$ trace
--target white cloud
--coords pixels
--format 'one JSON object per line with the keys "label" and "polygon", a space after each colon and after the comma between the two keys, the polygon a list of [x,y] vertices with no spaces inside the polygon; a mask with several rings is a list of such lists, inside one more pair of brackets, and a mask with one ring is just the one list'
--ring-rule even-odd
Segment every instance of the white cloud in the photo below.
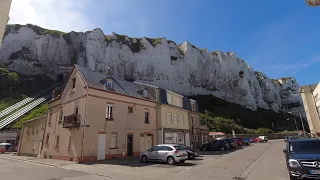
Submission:
{"label": "white cloud", "polygon": [[88,31],[96,27],[90,22],[89,18],[86,14],[85,11],[89,4],[87,0],[13,0],[11,7],[10,14],[10,24],[25,24],[29,23],[38,25],[42,27],[51,29],[55,29],[67,32],[72,31]]}

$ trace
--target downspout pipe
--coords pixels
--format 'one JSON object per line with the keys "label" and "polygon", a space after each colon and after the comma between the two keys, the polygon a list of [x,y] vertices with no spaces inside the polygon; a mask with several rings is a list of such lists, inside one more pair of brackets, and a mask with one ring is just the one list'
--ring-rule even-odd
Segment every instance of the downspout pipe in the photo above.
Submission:
{"label": "downspout pipe", "polygon": [[83,159],[84,149],[83,150],[84,146],[84,140],[85,130],[86,126],[85,128],[86,122],[87,107],[88,91],[88,86],[84,87],[86,88],[86,95],[85,108],[85,112],[83,120],[83,124],[82,125],[83,127],[81,127],[81,125],[80,123],[80,128],[82,128],[82,138],[81,150],[81,154],[80,163],[83,163]]}

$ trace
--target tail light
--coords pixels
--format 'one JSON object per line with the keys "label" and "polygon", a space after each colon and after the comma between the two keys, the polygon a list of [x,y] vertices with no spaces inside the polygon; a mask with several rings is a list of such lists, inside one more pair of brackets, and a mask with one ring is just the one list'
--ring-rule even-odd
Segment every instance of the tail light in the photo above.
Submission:
{"label": "tail light", "polygon": [[179,152],[180,151],[176,150],[175,149],[174,154],[178,154]]}

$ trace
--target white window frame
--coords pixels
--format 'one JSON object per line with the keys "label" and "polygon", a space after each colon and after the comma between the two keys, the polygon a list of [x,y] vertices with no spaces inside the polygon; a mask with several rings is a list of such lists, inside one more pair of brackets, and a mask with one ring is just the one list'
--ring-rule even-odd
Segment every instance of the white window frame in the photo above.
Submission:
{"label": "white window frame", "polygon": [[167,100],[168,104],[172,104],[173,98],[172,94],[168,93],[167,94]]}
{"label": "white window frame", "polygon": [[184,125],[184,115],[179,115],[179,121],[182,126]]}
{"label": "white window frame", "polygon": [[191,108],[193,112],[194,110],[195,112],[196,108],[195,102],[191,101]]}
{"label": "white window frame", "polygon": [[60,135],[57,135],[55,139],[55,146],[53,147],[58,148],[59,147],[60,141]]}
{"label": "white window frame", "polygon": [[[172,113],[168,112],[167,115],[167,116],[166,119],[167,117],[167,122],[168,124],[172,124]],[[169,116],[170,118],[169,120],[168,118]]]}
{"label": "white window frame", "polygon": [[113,80],[112,79],[108,79],[106,84],[107,86],[107,88],[111,88],[112,90],[113,86]]}
{"label": "white window frame", "polygon": [[113,120],[114,107],[113,104],[107,104],[106,109],[106,113],[105,111],[106,115],[105,113],[105,118],[109,120]]}
{"label": "white window frame", "polygon": [[178,114],[174,113],[176,114],[173,114],[173,118],[174,124],[179,124]]}
{"label": "white window frame", "polygon": [[148,92],[145,88],[143,91],[143,97],[146,98],[148,97]]}
{"label": "white window frame", "polygon": [[[150,124],[150,112],[147,110],[145,110],[144,113],[144,118],[145,124]],[[148,115],[148,121],[146,121],[146,115]]]}
{"label": "white window frame", "polygon": [[72,149],[73,145],[73,137],[71,134],[69,137],[68,146],[68,150],[72,150],[73,148]]}
{"label": "white window frame", "polygon": [[181,97],[177,97],[176,99],[177,101],[176,105],[179,107],[182,107],[182,98]]}
{"label": "white window frame", "polygon": [[110,145],[110,149],[117,149],[118,147],[117,148],[118,140],[118,134],[111,134]]}
{"label": "white window frame", "polygon": [[61,124],[63,121],[63,109],[61,108],[59,112],[59,117],[58,124]]}

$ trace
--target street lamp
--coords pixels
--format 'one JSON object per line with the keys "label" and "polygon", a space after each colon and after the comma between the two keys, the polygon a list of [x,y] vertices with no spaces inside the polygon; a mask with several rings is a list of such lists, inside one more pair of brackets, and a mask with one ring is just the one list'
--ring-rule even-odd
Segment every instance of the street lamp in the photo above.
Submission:
{"label": "street lamp", "polygon": [[[300,111],[299,113],[298,111],[301,122],[303,130],[304,135],[306,138],[306,134],[304,133],[306,133],[304,125]],[[294,112],[289,112],[287,113],[291,114]],[[294,118],[295,120],[295,116],[294,114]]]}
{"label": "street lamp", "polygon": [[299,131],[296,120],[295,115],[294,118],[288,118],[287,121],[292,120],[290,119],[294,119],[296,128],[297,130],[297,134]]}
{"label": "street lamp", "polygon": [[315,7],[320,5],[320,0],[305,0],[305,2],[308,6],[313,7]]}

